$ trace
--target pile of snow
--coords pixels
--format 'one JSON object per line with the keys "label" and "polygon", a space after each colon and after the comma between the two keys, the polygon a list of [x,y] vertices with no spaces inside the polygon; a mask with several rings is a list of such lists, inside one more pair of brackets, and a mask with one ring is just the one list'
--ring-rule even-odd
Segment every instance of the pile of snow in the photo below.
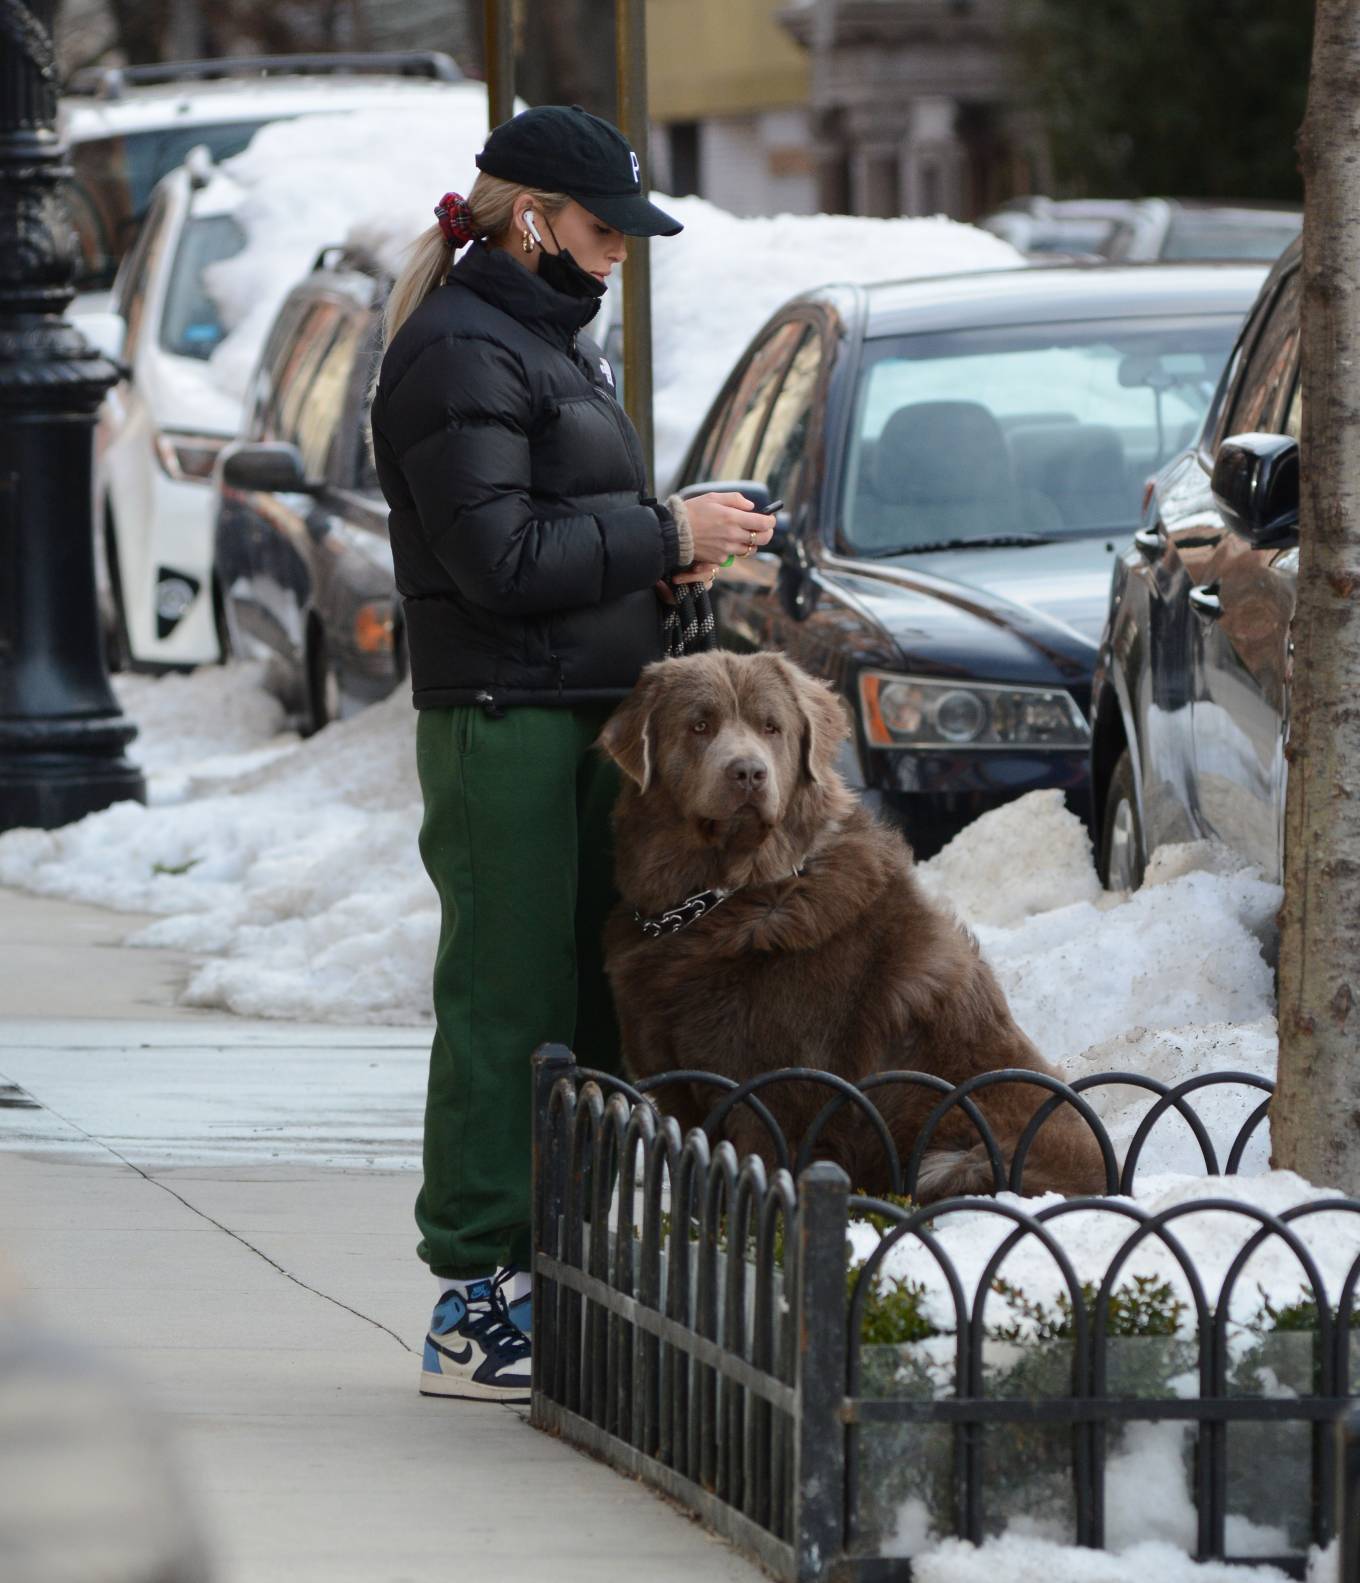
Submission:
{"label": "pile of snow", "polygon": [[141,729],[130,753],[148,772],[150,804],[120,803],[56,832],[19,830],[0,837],[0,883],[165,917],[131,938],[134,944],[175,947],[207,956],[182,996],[186,1003],[249,1015],[343,1022],[419,1023],[427,1020],[439,907],[416,850],[421,804],[414,766],[414,712],[404,692],[305,741],[282,729],[282,713],[261,687],[261,667],[235,664],[162,679],[118,678],[121,702]]}
{"label": "pile of snow", "polygon": [[475,173],[474,158],[487,132],[485,89],[472,83],[454,86],[421,104],[305,116],[264,126],[241,153],[222,163],[221,171],[245,194],[233,212],[248,238],[242,252],[205,270],[205,282],[229,332],[214,352],[207,369],[216,384],[240,400],[272,322],[288,291],[309,272],[321,248],[340,243],[364,244],[377,251],[387,269],[400,267],[400,251],[433,222],[433,207],[450,187],[466,191]]}
{"label": "pile of snow", "polygon": [[[1336,1193],[1314,1187],[1290,1171],[1275,1171],[1255,1176],[1151,1175],[1139,1182],[1134,1199],[1109,1199],[1106,1204],[1133,1204],[1150,1216],[1178,1206],[1242,1204],[1242,1210],[1225,1207],[1185,1208],[1169,1227],[1200,1275],[1208,1304],[1215,1307],[1231,1262],[1261,1226],[1254,1210],[1277,1215],[1309,1203],[1320,1208],[1292,1222],[1292,1229],[1315,1261],[1330,1304],[1335,1306],[1349,1270],[1360,1255],[1360,1214]],[[938,1214],[929,1233],[957,1272],[966,1300],[970,1302],[990,1258],[1016,1227],[1004,1205],[1032,1215],[1065,1205],[1059,1195],[1021,1199],[1005,1193],[996,1199],[978,1199],[977,1207]],[[1133,1219],[1109,1209],[1063,1208],[1045,1224],[1071,1262],[1079,1282],[1100,1283],[1135,1226]],[[1237,1340],[1250,1339],[1247,1328],[1261,1311],[1263,1291],[1277,1307],[1291,1303],[1310,1287],[1304,1267],[1282,1239],[1270,1236],[1252,1255],[1231,1289],[1230,1314],[1244,1328]],[[882,1265],[885,1275],[923,1283],[922,1310],[942,1332],[956,1328],[951,1289],[931,1254],[910,1235],[891,1248]],[[1036,1236],[1026,1236],[1010,1251],[997,1274],[1031,1301],[1051,1311],[1068,1290],[1056,1261]],[[1166,1284],[1187,1308],[1182,1320],[1187,1333],[1193,1333],[1194,1313],[1190,1291],[1179,1265],[1160,1238],[1149,1237],[1130,1255],[1117,1284],[1138,1275]],[[985,1325],[1027,1324],[1026,1315],[1014,1312],[1002,1294],[992,1294],[986,1303]],[[857,1222],[850,1234],[857,1259],[868,1255],[880,1242],[874,1227]]]}
{"label": "pile of snow", "polygon": [[[242,398],[272,319],[288,290],[307,273],[321,247],[343,242],[365,245],[395,274],[411,242],[432,223],[433,206],[447,189],[469,191],[486,131],[484,91],[470,84],[430,105],[312,116],[267,125],[221,170],[245,195],[234,212],[248,238],[243,252],[208,269],[204,277],[229,333],[210,359],[209,374],[223,390]],[[654,197],[686,225],[683,234],[652,244],[656,477],[667,481],[732,364],[767,316],[791,295],[830,281],[866,281],[1015,266],[1022,259],[1009,244],[980,229],[946,220],[878,219],[826,215],[739,219],[700,198]]]}
{"label": "pile of snow", "polygon": [[[1132,895],[1105,893],[1096,876],[1089,836],[1055,789],[1030,794],[975,821],[917,872],[930,895],[973,929],[1020,1025],[1069,1079],[1109,1072],[1135,1072],[1174,1082],[1206,1072],[1237,1071],[1273,1078],[1277,1058],[1272,969],[1265,955],[1282,892],[1208,842],[1176,847],[1152,862],[1144,887]],[[1263,1098],[1258,1089],[1235,1086],[1196,1092],[1189,1101],[1208,1127],[1221,1164],[1240,1128]],[[1186,1124],[1165,1116],[1144,1150],[1140,1171],[1203,1171],[1203,1158]],[[1149,1095],[1128,1087],[1102,1087],[1085,1095],[1105,1122],[1121,1155],[1150,1104]],[[1268,1151],[1264,1126],[1247,1149],[1246,1169],[1263,1169]]]}
{"label": "pile of snow", "polygon": [[[916,1583],[993,1583],[1000,1577],[1011,1583],[1159,1583],[1284,1583],[1285,1574],[1273,1567],[1243,1567],[1211,1562],[1196,1562],[1166,1543],[1138,1542],[1119,1554],[1104,1553],[1008,1534],[979,1546],[952,1539],[913,1561],[912,1575]],[[1323,1552],[1311,1552],[1306,1583],[1334,1583],[1339,1565],[1336,1545]]]}

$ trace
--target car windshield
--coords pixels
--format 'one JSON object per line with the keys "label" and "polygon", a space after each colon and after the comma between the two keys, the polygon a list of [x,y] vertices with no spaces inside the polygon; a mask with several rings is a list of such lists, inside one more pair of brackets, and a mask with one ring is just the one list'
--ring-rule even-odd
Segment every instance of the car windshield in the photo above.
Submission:
{"label": "car windshield", "polygon": [[209,125],[177,126],[75,142],[68,153],[74,174],[63,190],[80,244],[76,283],[80,291],[107,289],[149,206],[152,191],[159,180],[182,163],[190,148],[206,144],[216,164],[244,150],[258,129],[274,117]]}
{"label": "car windshield", "polygon": [[1030,541],[1136,526],[1146,478],[1196,437],[1240,322],[1235,316],[1213,316],[1016,326],[878,338],[868,342],[859,378],[848,446],[842,534],[850,549],[875,555],[987,540]]}
{"label": "car windshield", "polygon": [[1298,235],[1302,222],[1301,217],[1271,216],[1251,221],[1229,221],[1191,214],[1177,217],[1171,224],[1162,252],[1164,260],[1225,260],[1273,262]]}
{"label": "car windshield", "polygon": [[207,360],[226,334],[218,307],[206,289],[204,268],[239,253],[245,245],[245,233],[231,214],[190,218],[183,229],[167,285],[159,336],[161,348],[176,355]]}

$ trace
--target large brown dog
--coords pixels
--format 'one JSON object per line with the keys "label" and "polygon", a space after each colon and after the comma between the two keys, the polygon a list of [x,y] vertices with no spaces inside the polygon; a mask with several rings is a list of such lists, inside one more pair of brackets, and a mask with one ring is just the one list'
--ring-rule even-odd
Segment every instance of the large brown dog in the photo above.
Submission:
{"label": "large brown dog", "polygon": [[[823,1069],[853,1082],[889,1069],[924,1071],[954,1083],[1006,1066],[1053,1073],[1014,1020],[971,935],[929,901],[914,876],[908,845],[861,808],[833,767],[849,725],[834,694],[780,655],[712,653],[652,664],[602,732],[601,743],[628,776],[616,808],[616,875],[622,901],[606,928],[606,958],[622,1029],[625,1064],[637,1078],[697,1067],[743,1081],[762,1071],[798,1065]],[[1104,1182],[1100,1153],[1088,1128],[1067,1104],[1041,1126],[1024,1168],[1025,1191],[1099,1192]],[[915,1187],[918,1200],[992,1189],[993,1175],[973,1124],[956,1107],[936,1132]],[[866,1121],[847,1106],[819,1139],[815,1154],[842,1164],[856,1187],[873,1193],[889,1187],[884,1152]],[[976,1099],[1008,1161],[1028,1121],[1049,1096],[1036,1085],[1014,1081],[984,1089]],[[905,1164],[938,1094],[894,1083],[873,1093]],[[816,1084],[775,1084],[761,1093],[795,1149],[830,1093]],[[659,1102],[687,1128],[702,1121],[718,1096],[677,1084],[660,1093]],[[645,932],[642,923],[708,890],[731,894],[675,932]],[[739,1150],[771,1157],[769,1134],[748,1106],[731,1114],[724,1131]]]}

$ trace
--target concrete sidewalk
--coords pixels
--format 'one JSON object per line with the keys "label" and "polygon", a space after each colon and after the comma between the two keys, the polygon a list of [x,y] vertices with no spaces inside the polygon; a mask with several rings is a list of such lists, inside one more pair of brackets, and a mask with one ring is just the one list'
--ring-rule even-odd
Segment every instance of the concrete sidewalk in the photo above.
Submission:
{"label": "concrete sidewalk", "polygon": [[753,1580],[756,1569],[648,1491],[529,1428],[522,1410],[421,1399],[415,1387],[433,1284],[415,1258],[413,1221],[427,1034],[423,1029],[338,1028],[255,1022],[172,1006],[192,962],[173,953],[131,950],[118,944],[140,919],[0,891],[0,1259],[39,1318],[133,1373],[166,1412],[216,1558],[218,1583],[420,1583],[468,1574],[502,1579]]}

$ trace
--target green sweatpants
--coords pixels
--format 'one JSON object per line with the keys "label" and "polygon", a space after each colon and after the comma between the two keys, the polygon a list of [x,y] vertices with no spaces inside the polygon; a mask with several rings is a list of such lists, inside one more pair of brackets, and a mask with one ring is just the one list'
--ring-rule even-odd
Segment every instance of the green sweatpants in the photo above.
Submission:
{"label": "green sweatpants", "polygon": [[591,746],[613,706],[510,709],[498,720],[476,706],[421,710],[417,721],[417,762],[424,807],[419,849],[441,902],[441,930],[434,972],[435,1035],[432,1048],[424,1133],[424,1182],[416,1203],[420,1255],[436,1275],[464,1279],[530,1259],[531,1053],[543,1041],[562,1042],[577,1051],[583,1064],[618,1070],[618,1034],[602,961],[601,928],[614,899],[609,818],[618,785],[615,765]]}

